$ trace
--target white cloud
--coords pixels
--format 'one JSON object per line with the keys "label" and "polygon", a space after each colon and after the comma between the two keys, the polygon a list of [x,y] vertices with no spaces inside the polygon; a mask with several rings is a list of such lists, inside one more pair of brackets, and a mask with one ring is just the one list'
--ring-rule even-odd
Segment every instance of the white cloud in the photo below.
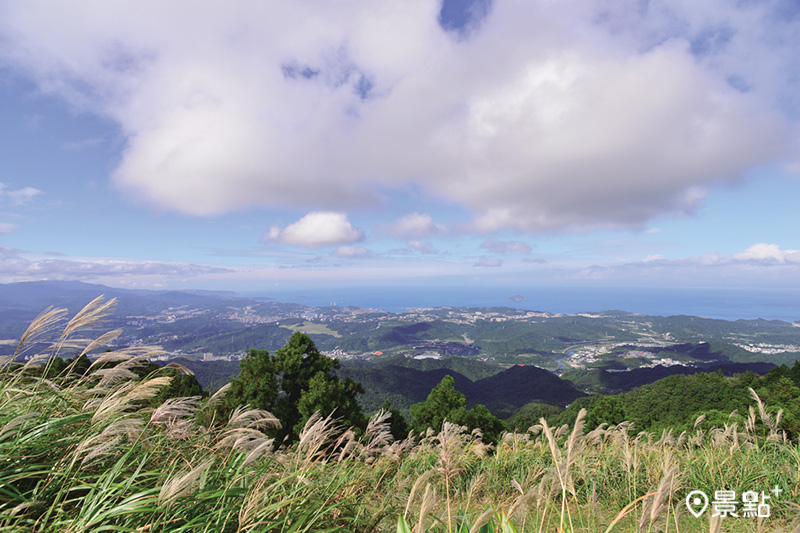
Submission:
{"label": "white cloud", "polygon": [[345,258],[354,258],[367,257],[371,255],[371,251],[363,247],[345,246],[341,246],[334,251],[334,255]]}
{"label": "white cloud", "polygon": [[18,228],[15,224],[9,223],[0,223],[0,235],[8,234],[16,232]]}
{"label": "white cloud", "polygon": [[407,246],[412,249],[424,254],[431,254],[438,253],[437,251],[430,242],[422,242],[418,240],[411,240],[407,242]]}
{"label": "white cloud", "polygon": [[48,279],[94,281],[108,279],[119,281],[129,278],[140,278],[183,279],[206,275],[214,275],[232,273],[232,269],[209,265],[200,265],[188,263],[131,260],[116,258],[43,258],[31,257],[19,250],[0,246],[0,278],[6,282]]}
{"label": "white cloud", "polygon": [[784,249],[775,244],[757,243],[738,253],[723,255],[717,252],[710,252],[698,256],[677,258],[668,258],[661,255],[650,255],[639,261],[621,261],[596,264],[576,273],[575,277],[601,279],[611,282],[629,284],[650,284],[665,286],[719,286],[723,287],[762,286],[795,286],[800,272],[800,250]]}
{"label": "white cloud", "polygon": [[35,197],[43,193],[41,190],[31,187],[25,187],[21,189],[13,190],[7,190],[6,185],[0,182],[0,199],[7,198],[9,199],[11,205],[16,206],[22,205],[27,203]]}
{"label": "white cloud", "polygon": [[472,266],[479,267],[499,267],[503,264],[501,260],[497,259],[493,259],[486,257],[482,257]]}
{"label": "white cloud", "polygon": [[417,238],[448,233],[447,227],[441,224],[435,223],[431,215],[415,212],[403,216],[390,226],[391,233],[409,238]]}
{"label": "white cloud", "polygon": [[[657,214],[697,210],[712,182],[735,179],[752,168],[788,158],[800,109],[796,50],[800,45],[800,19],[777,15],[776,3],[632,1],[494,2],[487,18],[462,41],[436,23],[440,1],[374,2],[352,0],[336,3],[242,1],[235,4],[143,1],[138,3],[90,2],[63,4],[33,1],[5,3],[0,24],[0,60],[31,76],[45,90],[119,123],[128,143],[112,179],[118,186],[159,205],[193,214],[218,213],[252,205],[339,211],[377,202],[378,192],[417,183],[429,193],[472,210],[477,231],[513,228],[521,231],[642,227]],[[407,228],[426,231],[424,215],[416,215]]]}
{"label": "white cloud", "polygon": [[777,244],[758,243],[749,247],[743,252],[731,256],[730,261],[746,261],[783,263],[792,262],[800,263],[800,250],[794,250],[790,249],[784,250]]}
{"label": "white cloud", "polygon": [[481,243],[480,248],[488,250],[494,253],[504,254],[509,253],[518,253],[527,254],[533,251],[531,247],[525,243],[520,241],[496,241],[488,240]]}
{"label": "white cloud", "polygon": [[311,212],[296,222],[282,229],[274,225],[261,241],[266,242],[271,241],[298,246],[311,247],[327,246],[354,243],[360,241],[365,237],[362,229],[354,227],[348,220],[344,213],[326,212]]}

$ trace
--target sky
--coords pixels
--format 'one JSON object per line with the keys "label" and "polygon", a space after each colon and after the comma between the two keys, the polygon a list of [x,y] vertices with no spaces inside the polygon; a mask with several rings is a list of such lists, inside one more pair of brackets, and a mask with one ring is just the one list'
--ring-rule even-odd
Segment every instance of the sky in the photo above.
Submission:
{"label": "sky", "polygon": [[0,0],[0,281],[77,280],[126,288],[213,289],[259,292],[288,287],[387,286],[421,288],[433,286],[698,287],[800,287],[800,7],[792,0],[614,0],[310,1],[91,1],[69,2]]}

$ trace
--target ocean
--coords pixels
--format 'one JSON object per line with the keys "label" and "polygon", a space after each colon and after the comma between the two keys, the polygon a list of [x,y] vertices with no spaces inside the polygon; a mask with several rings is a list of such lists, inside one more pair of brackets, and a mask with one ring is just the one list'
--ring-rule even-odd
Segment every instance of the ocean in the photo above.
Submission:
{"label": "ocean", "polygon": [[293,302],[316,307],[330,305],[353,306],[399,312],[412,308],[445,306],[462,307],[503,307],[568,314],[616,310],[660,316],[687,315],[729,320],[762,318],[769,320],[800,321],[800,289],[758,289],[680,288],[532,287],[525,288],[496,286],[478,287],[383,286],[382,287],[297,288],[255,292],[242,295],[265,297],[284,302]]}

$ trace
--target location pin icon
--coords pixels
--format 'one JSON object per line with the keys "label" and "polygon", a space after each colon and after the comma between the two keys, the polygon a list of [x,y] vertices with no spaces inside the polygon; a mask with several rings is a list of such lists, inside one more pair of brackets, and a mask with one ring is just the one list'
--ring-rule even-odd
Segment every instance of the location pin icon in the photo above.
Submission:
{"label": "location pin icon", "polygon": [[696,490],[689,493],[686,498],[686,504],[688,509],[691,514],[698,518],[705,512],[709,504],[708,496],[702,491]]}

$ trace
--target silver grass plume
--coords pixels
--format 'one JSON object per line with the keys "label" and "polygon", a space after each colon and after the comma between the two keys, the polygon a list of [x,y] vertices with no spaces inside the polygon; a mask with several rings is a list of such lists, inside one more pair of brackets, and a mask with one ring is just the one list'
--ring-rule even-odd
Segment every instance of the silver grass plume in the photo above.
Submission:
{"label": "silver grass plume", "polygon": [[477,518],[472,526],[469,531],[469,533],[477,533],[488,523],[490,519],[494,516],[495,512],[493,508],[489,507]]}
{"label": "silver grass plume", "polygon": [[136,407],[135,402],[152,399],[161,389],[169,384],[172,378],[167,376],[163,376],[150,379],[141,383],[126,382],[111,390],[105,397],[88,401],[84,406],[84,411],[93,410],[92,424],[116,418],[122,413]]}
{"label": "silver grass plume", "polygon": [[195,375],[193,371],[183,365],[180,364],[175,362],[170,362],[165,366],[167,367],[175,369],[182,373],[186,375],[194,376]]}
{"label": "silver grass plume", "polygon": [[309,465],[319,454],[325,446],[333,441],[333,435],[340,432],[340,428],[337,419],[333,418],[332,414],[323,419],[319,412],[315,412],[306,423],[299,436],[299,441],[297,445],[297,457],[302,463],[304,467]]}
{"label": "silver grass plume", "polygon": [[424,533],[426,530],[425,525],[427,521],[427,518],[434,508],[436,504],[436,492],[435,488],[432,488],[430,484],[426,484],[425,491],[422,501],[416,531],[420,533]]}
{"label": "silver grass plume", "polygon": [[31,420],[38,418],[41,414],[38,412],[29,412],[17,416],[5,424],[0,431],[0,442],[4,441],[19,430],[23,426],[27,424]]}
{"label": "silver grass plume", "polygon": [[150,418],[151,423],[156,424],[168,424],[173,423],[179,419],[185,418],[193,416],[197,412],[201,400],[201,396],[193,396],[189,397],[171,398],[163,402],[159,407],[155,409]]}
{"label": "silver grass plume", "polygon": [[362,452],[362,455],[369,457],[374,455],[380,453],[380,449],[392,442],[392,437],[390,427],[391,412],[381,409],[371,417],[368,422],[365,434],[369,440],[366,446]]}
{"label": "silver grass plume", "polygon": [[216,444],[214,449],[224,449],[241,450],[247,452],[251,463],[259,454],[251,455],[257,449],[264,450],[274,442],[262,430],[281,427],[280,423],[277,418],[268,411],[257,409],[249,409],[245,406],[239,406],[232,412],[227,425]]}
{"label": "silver grass plume", "polygon": [[227,383],[211,396],[205,406],[205,408],[211,408],[222,403],[231,386],[231,382]]}
{"label": "silver grass plume", "polygon": [[33,320],[21,337],[14,353],[14,358],[22,354],[29,347],[34,345],[50,335],[54,331],[58,328],[60,323],[66,315],[67,309],[48,307]]}
{"label": "silver grass plume", "polygon": [[65,327],[58,341],[54,350],[54,355],[57,355],[70,337],[75,333],[81,330],[93,328],[102,322],[106,317],[110,315],[117,302],[115,297],[106,302],[104,296],[100,295],[89,303],[70,320]]}
{"label": "silver grass plume", "polygon": [[107,426],[97,435],[83,440],[78,446],[75,451],[75,456],[79,457],[86,454],[81,462],[81,466],[84,467],[91,464],[93,460],[103,455],[109,454],[125,440],[129,442],[136,442],[142,436],[144,429],[144,423],[141,418],[126,417],[115,420]]}
{"label": "silver grass plume", "polygon": [[121,329],[114,329],[116,330],[109,331],[92,340],[84,349],[80,355],[85,355],[97,349],[100,349],[105,347],[120,336],[123,330]]}
{"label": "silver grass plume", "polygon": [[204,483],[204,475],[212,464],[214,463],[214,459],[209,459],[194,468],[190,468],[168,478],[164,483],[160,491],[158,499],[159,505],[171,505],[180,497],[189,494]]}
{"label": "silver grass plume", "polygon": [[93,391],[98,392],[109,389],[113,385],[120,382],[138,380],[138,376],[130,370],[117,366],[115,367],[99,369],[90,374],[91,377],[99,377],[100,379],[98,383],[94,387]]}
{"label": "silver grass plume", "polygon": [[281,428],[280,422],[273,414],[265,410],[257,409],[248,409],[248,406],[238,406],[231,414],[227,427],[230,428],[247,428],[256,429]]}
{"label": "silver grass plume", "polygon": [[407,504],[404,511],[403,517],[407,518],[412,503],[420,489],[435,472],[435,470],[428,470],[417,478],[413,484],[407,500]]}

